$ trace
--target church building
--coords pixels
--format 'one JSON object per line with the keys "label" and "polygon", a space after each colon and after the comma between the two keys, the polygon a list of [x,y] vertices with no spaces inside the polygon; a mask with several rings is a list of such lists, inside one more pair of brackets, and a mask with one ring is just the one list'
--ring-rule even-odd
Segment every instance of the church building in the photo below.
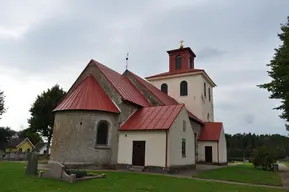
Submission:
{"label": "church building", "polygon": [[214,121],[213,89],[216,85],[203,69],[196,69],[194,60],[197,55],[188,47],[184,48],[181,42],[180,48],[168,51],[169,59],[169,71],[148,77],[144,79],[128,70],[121,74],[92,59],[73,84],[64,98],[54,110],[55,117],[50,161],[55,161],[69,165],[93,165],[123,169],[130,169],[137,167],[144,171],[170,172],[195,167],[197,163],[222,164],[227,164],[227,149],[223,123]]}

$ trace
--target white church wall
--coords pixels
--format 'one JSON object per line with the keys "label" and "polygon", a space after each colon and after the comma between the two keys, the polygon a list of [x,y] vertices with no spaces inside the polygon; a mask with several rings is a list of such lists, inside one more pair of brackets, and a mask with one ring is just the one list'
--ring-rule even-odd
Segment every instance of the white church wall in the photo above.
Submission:
{"label": "white church wall", "polygon": [[220,163],[227,163],[227,151],[226,140],[225,135],[223,127],[222,129],[219,142],[219,149]]}
{"label": "white church wall", "polygon": [[118,164],[127,164],[131,165],[132,163],[133,145],[133,141],[146,141],[145,152],[145,166],[158,166],[165,167],[166,135],[165,131],[152,131],[148,132],[142,131],[120,131],[119,134],[118,157]]}
{"label": "white church wall", "polygon": [[212,148],[212,157],[213,163],[218,163],[218,145],[217,141],[198,141],[198,161],[201,162],[205,162],[205,147],[207,146],[211,146]]}
{"label": "white church wall", "polygon": [[[174,75],[167,77],[161,77],[149,79],[149,82],[159,89],[161,89],[161,85],[165,82],[168,86],[168,95],[174,98],[180,103],[184,103],[189,111],[196,115],[200,119],[204,121],[214,121],[213,95],[213,90],[212,86],[206,78],[200,73],[193,73],[189,74],[182,74]],[[187,81],[188,85],[188,96],[180,96],[180,83],[183,81]],[[204,95],[204,83],[206,83],[206,98]],[[208,88],[210,88],[211,98],[209,102],[209,97]]]}
{"label": "white church wall", "polygon": [[[168,166],[185,165],[190,165],[195,164],[195,151],[194,132],[193,130],[185,108],[183,108],[171,127],[169,131],[168,144]],[[185,139],[186,147],[186,155],[184,158],[182,155],[182,139]],[[184,131],[183,128],[183,121],[185,121],[186,126]]]}

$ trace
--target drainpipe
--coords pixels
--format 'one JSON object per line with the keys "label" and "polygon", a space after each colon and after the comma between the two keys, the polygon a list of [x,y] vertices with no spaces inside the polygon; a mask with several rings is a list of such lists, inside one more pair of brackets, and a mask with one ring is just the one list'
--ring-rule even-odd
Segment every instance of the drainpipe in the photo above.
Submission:
{"label": "drainpipe", "polygon": [[220,163],[219,160],[219,141],[217,141],[217,151],[218,163]]}
{"label": "drainpipe", "polygon": [[165,167],[167,170],[168,166],[167,163],[168,165],[167,159],[168,161],[168,131],[166,131],[166,145],[165,158]]}

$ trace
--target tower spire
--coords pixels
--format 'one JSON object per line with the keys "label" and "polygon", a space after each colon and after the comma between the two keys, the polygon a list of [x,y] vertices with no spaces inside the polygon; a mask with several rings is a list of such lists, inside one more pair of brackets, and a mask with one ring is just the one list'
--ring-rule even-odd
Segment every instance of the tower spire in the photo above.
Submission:
{"label": "tower spire", "polygon": [[126,71],[128,68],[128,59],[129,53],[127,53],[126,60]]}

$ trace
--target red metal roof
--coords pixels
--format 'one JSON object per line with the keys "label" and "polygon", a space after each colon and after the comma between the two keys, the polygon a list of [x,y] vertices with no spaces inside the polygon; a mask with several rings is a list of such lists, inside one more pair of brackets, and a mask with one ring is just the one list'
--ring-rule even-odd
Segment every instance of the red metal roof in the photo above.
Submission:
{"label": "red metal roof", "polygon": [[163,104],[166,105],[172,105],[179,104],[175,99],[171,97],[167,94],[163,92],[147,81],[143,79],[137,75],[130,71],[127,72],[129,73],[143,86],[153,95]]}
{"label": "red metal roof", "polygon": [[196,116],[193,114],[188,110],[187,109],[188,116],[193,119],[202,124],[204,124],[204,122]]}
{"label": "red metal roof", "polygon": [[105,92],[101,86],[97,81],[92,75],[88,75],[71,93],[66,96],[65,97],[61,103],[54,109],[54,111],[73,110],[91,110],[106,111],[110,112],[119,113],[120,112],[116,106]]}
{"label": "red metal roof", "polygon": [[184,106],[185,105],[171,105],[169,106],[168,106],[145,107],[138,110],[125,122],[121,125],[120,130],[123,131],[128,130],[126,131],[137,130],[166,130],[170,128],[174,121],[177,117],[179,113]]}
{"label": "red metal roof", "polygon": [[146,98],[135,86],[127,77],[120,74],[113,70],[98,62],[94,60],[91,61],[101,70],[101,71],[116,90],[121,96],[123,100],[126,100],[141,106],[146,107],[151,106],[150,102],[146,99]]}
{"label": "red metal roof", "polygon": [[[175,99],[171,97],[167,94],[163,92],[147,81],[143,79],[137,75],[130,71],[126,71],[129,73],[143,86],[153,95],[164,105],[175,105],[179,104]],[[189,111],[187,110],[189,117],[193,119],[202,124],[203,124],[203,121],[198,118]]]}
{"label": "red metal roof", "polygon": [[221,132],[223,127],[223,124],[220,122],[206,122],[205,121],[204,126],[201,130],[201,132],[198,140],[201,141],[219,141]]}

